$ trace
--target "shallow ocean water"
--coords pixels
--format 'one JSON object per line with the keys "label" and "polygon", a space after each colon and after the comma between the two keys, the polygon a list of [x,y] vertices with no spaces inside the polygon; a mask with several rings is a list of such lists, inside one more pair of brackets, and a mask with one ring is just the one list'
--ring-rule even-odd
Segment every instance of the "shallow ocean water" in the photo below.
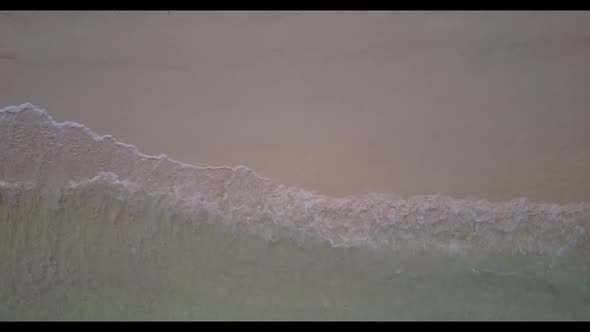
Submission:
{"label": "shallow ocean water", "polygon": [[143,156],[132,146],[122,144],[110,137],[99,137],[81,124],[57,123],[46,113],[28,104],[0,111],[0,288],[0,320],[465,320],[584,320],[590,318],[590,267],[588,239],[590,207],[587,203],[567,204],[541,204],[522,199],[505,202],[459,200],[439,195],[404,198],[379,194],[334,198],[275,184],[244,167],[194,167],[162,157]]}

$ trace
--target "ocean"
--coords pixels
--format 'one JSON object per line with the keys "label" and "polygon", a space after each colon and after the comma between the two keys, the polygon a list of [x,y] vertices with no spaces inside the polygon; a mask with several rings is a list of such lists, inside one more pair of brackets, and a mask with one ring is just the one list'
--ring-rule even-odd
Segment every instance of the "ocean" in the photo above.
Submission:
{"label": "ocean", "polygon": [[248,167],[205,167],[182,163],[165,156],[149,156],[109,135],[101,137],[82,124],[56,121],[46,112],[29,103],[0,109],[0,320],[585,320],[590,318],[590,203],[543,203],[524,198],[501,201],[458,199],[444,194],[401,197],[395,194],[375,193],[334,197],[282,184],[260,176]]}

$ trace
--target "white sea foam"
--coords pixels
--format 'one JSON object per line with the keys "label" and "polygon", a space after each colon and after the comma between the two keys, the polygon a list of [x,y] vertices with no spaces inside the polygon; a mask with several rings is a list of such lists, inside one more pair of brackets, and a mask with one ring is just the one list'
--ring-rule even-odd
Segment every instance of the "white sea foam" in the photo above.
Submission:
{"label": "white sea foam", "polygon": [[25,183],[37,185],[51,205],[56,205],[67,186],[89,185],[97,181],[104,181],[123,186],[132,192],[161,197],[168,204],[187,213],[206,208],[209,214],[220,216],[216,222],[257,232],[268,238],[285,237],[302,240],[307,237],[323,239],[336,247],[357,247],[390,248],[409,247],[446,249],[455,253],[476,248],[511,250],[522,252],[560,255],[586,241],[590,230],[590,203],[554,204],[532,202],[524,198],[503,202],[493,202],[482,200],[460,200],[442,195],[417,196],[404,199],[394,195],[378,194],[333,198],[296,188],[275,184],[244,166],[199,167],[172,160],[165,156],[151,156],[140,153],[135,146],[119,142],[110,135],[99,136],[82,124],[70,122],[57,123],[47,113],[29,103],[0,110],[0,179],[7,183]]}

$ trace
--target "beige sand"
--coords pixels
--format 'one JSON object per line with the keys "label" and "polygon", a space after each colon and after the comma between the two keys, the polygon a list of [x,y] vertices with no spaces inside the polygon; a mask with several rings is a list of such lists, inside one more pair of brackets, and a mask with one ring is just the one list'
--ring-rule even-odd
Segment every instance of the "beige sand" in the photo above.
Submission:
{"label": "beige sand", "polygon": [[199,165],[245,165],[276,181],[332,195],[344,195],[368,192],[393,192],[405,195],[444,192],[459,197],[470,196],[501,200],[525,195],[534,200],[561,202],[590,200],[590,111],[590,65],[590,15],[586,12],[377,12],[262,12],[2,12],[0,18],[0,104],[4,106],[29,101],[48,110],[57,120],[81,122],[101,134],[111,133],[122,142],[131,142],[148,154],[164,153],[172,158]]}

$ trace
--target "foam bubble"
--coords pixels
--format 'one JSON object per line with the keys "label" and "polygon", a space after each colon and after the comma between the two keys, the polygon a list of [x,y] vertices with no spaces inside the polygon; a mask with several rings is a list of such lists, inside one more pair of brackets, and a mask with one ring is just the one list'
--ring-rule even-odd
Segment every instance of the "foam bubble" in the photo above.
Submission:
{"label": "foam bubble", "polygon": [[392,194],[372,194],[334,198],[301,189],[273,183],[245,166],[200,167],[175,161],[165,155],[151,156],[139,152],[135,146],[119,142],[110,135],[99,136],[84,125],[72,122],[57,123],[49,114],[28,103],[20,106],[13,106],[0,110],[0,179],[6,183],[27,183],[38,188],[49,202],[55,206],[67,187],[95,185],[104,182],[121,186],[131,193],[138,193],[147,199],[157,197],[167,202],[171,210],[190,215],[193,211],[203,211],[218,216],[218,222],[256,232],[266,238],[280,237],[293,239],[318,238],[336,247],[366,247],[392,249],[403,247],[442,249],[457,253],[467,250],[482,249],[561,255],[587,240],[590,223],[590,203],[554,204],[532,202],[524,198],[503,202],[493,202],[482,200],[458,200],[441,194],[410,197],[405,199]]}

